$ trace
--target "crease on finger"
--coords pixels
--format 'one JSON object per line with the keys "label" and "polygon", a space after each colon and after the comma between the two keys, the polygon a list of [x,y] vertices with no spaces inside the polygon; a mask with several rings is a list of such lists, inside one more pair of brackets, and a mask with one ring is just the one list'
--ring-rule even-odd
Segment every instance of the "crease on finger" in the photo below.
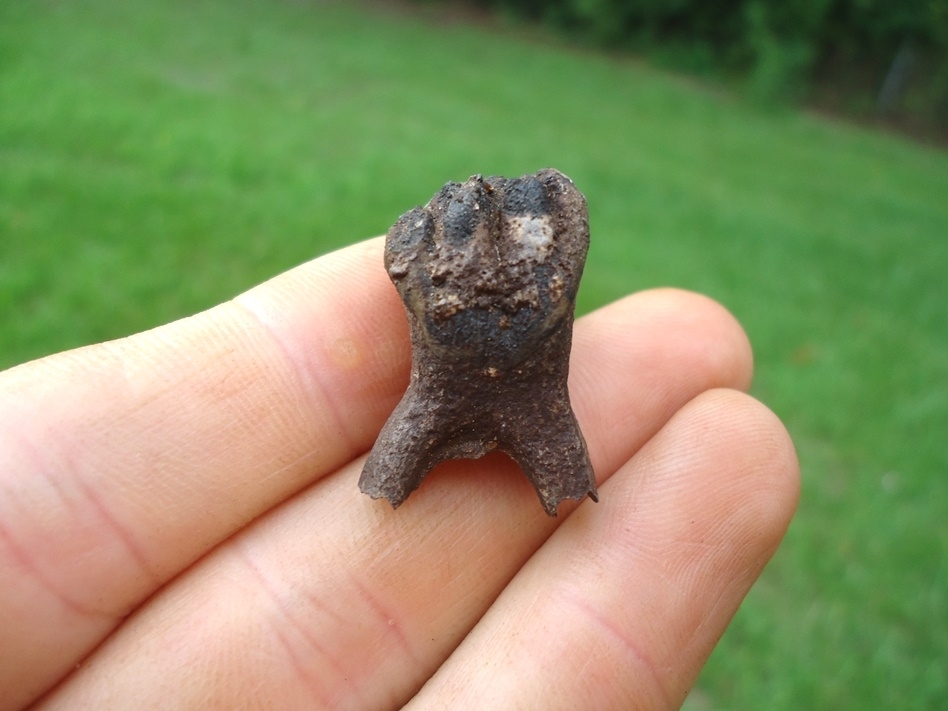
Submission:
{"label": "crease on finger", "polygon": [[[33,520],[36,513],[29,491],[0,479],[5,510],[0,519],[0,535],[4,540],[12,558],[17,561],[32,579],[75,615],[96,620],[120,620],[127,611],[105,603],[98,595],[83,595],[70,584],[69,575],[64,573],[65,567],[74,572],[91,572],[95,570],[90,564],[83,567],[73,560],[62,561],[40,553],[44,548],[69,556],[84,557],[94,553],[112,561],[119,560],[137,570],[131,576],[140,585],[158,586],[162,581],[132,531],[112,512],[104,499],[87,480],[87,475],[67,446],[45,456],[38,451],[34,443],[12,426],[5,434],[9,439],[5,446],[33,463],[28,465],[34,476],[33,487],[40,481],[48,494],[47,507],[53,508],[49,501],[55,501],[56,521],[55,529]],[[71,532],[67,540],[57,541],[59,531]],[[19,536],[10,523],[20,525]]]}
{"label": "crease on finger", "polygon": [[308,367],[288,345],[285,340],[264,315],[253,296],[249,294],[233,299],[230,303],[252,319],[263,332],[267,334],[282,355],[299,390],[306,393],[312,411],[328,412],[331,421],[329,427],[343,443],[343,450],[340,454],[341,461],[346,461],[359,454],[362,447],[349,427],[337,397],[319,375],[319,368]]}
{"label": "crease on finger", "polygon": [[[311,700],[324,708],[330,708],[334,700],[333,689],[329,688],[319,674],[320,666],[312,663],[313,653],[334,671],[337,677],[346,679],[346,671],[335,654],[330,651],[299,617],[294,611],[294,606],[287,602],[286,595],[279,592],[279,586],[274,584],[244,545],[236,542],[231,547],[237,559],[250,572],[275,615],[266,617],[271,637],[276,640]],[[333,611],[316,599],[309,595],[308,602],[322,613],[334,615]]]}
{"label": "crease on finger", "polygon": [[632,666],[641,669],[651,688],[649,691],[637,689],[637,693],[652,699],[660,700],[662,708],[675,708],[675,702],[656,661],[646,650],[644,646],[638,642],[610,618],[609,614],[602,611],[571,585],[566,584],[552,587],[550,595],[550,603],[555,606],[564,608],[561,613],[571,618],[570,610],[576,611],[585,619],[624,649]]}

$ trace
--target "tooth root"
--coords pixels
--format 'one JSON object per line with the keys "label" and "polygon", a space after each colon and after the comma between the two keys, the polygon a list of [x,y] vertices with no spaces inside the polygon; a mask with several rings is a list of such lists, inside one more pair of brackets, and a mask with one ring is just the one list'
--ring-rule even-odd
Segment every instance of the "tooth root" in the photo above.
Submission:
{"label": "tooth root", "polygon": [[567,403],[567,409],[553,417],[546,417],[539,428],[535,422],[530,422],[525,434],[517,433],[516,444],[504,447],[530,480],[538,494],[544,509],[551,516],[557,516],[557,506],[564,500],[579,500],[588,495],[595,501],[599,501],[595,478],[587,452],[587,447],[574,416]]}

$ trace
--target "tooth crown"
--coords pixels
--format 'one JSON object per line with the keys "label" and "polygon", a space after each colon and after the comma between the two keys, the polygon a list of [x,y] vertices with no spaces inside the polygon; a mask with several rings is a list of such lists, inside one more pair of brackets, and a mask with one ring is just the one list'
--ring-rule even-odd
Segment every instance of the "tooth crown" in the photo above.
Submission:
{"label": "tooth crown", "polygon": [[516,179],[472,177],[463,184],[447,183],[428,204],[403,214],[386,237],[385,266],[404,303],[409,323],[413,353],[410,386],[381,432],[360,476],[360,489],[374,498],[385,497],[397,508],[437,463],[447,459],[480,457],[496,448],[506,452],[519,464],[536,489],[546,512],[555,517],[558,504],[565,499],[597,498],[595,480],[584,441],[572,411],[566,386],[575,299],[588,247],[589,235],[586,200],[566,176],[550,168]]}

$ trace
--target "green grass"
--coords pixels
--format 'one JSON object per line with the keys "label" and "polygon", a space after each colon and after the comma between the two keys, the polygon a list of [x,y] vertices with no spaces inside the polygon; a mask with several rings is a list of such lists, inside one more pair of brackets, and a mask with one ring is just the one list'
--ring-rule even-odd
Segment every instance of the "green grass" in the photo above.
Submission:
{"label": "green grass", "polygon": [[426,200],[445,181],[476,173],[520,175],[551,164],[571,175],[589,198],[593,239],[580,300],[583,312],[639,288],[671,284],[710,293],[742,319],[754,343],[758,365],[755,392],[786,421],[800,450],[804,482],[801,507],[786,541],[722,641],[687,705],[692,708],[934,709],[948,696],[948,154],[800,113],[762,113],[707,88],[639,64],[409,12],[312,1],[10,1],[0,4],[0,366],[143,329],[203,309],[311,256],[384,231],[405,208]]}

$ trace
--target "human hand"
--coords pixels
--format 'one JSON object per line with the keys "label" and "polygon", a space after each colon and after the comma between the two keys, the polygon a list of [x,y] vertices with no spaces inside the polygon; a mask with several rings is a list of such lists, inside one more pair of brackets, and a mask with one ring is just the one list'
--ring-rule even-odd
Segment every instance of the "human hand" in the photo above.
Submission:
{"label": "human hand", "polygon": [[639,293],[578,320],[574,331],[570,391],[599,482],[601,503],[563,504],[558,520],[545,516],[528,481],[501,455],[445,464],[397,511],[360,493],[356,484],[365,454],[407,385],[410,353],[402,305],[381,267],[381,240],[372,240],[304,265],[208,312],[130,338],[52,356],[0,374],[0,710],[22,708],[38,697],[37,709],[334,708],[673,708],[679,706],[711,650],[787,528],[797,498],[798,478],[794,450],[781,424],[767,409],[739,391],[749,384],[752,366],[746,337],[729,314],[704,297],[670,290]]}

